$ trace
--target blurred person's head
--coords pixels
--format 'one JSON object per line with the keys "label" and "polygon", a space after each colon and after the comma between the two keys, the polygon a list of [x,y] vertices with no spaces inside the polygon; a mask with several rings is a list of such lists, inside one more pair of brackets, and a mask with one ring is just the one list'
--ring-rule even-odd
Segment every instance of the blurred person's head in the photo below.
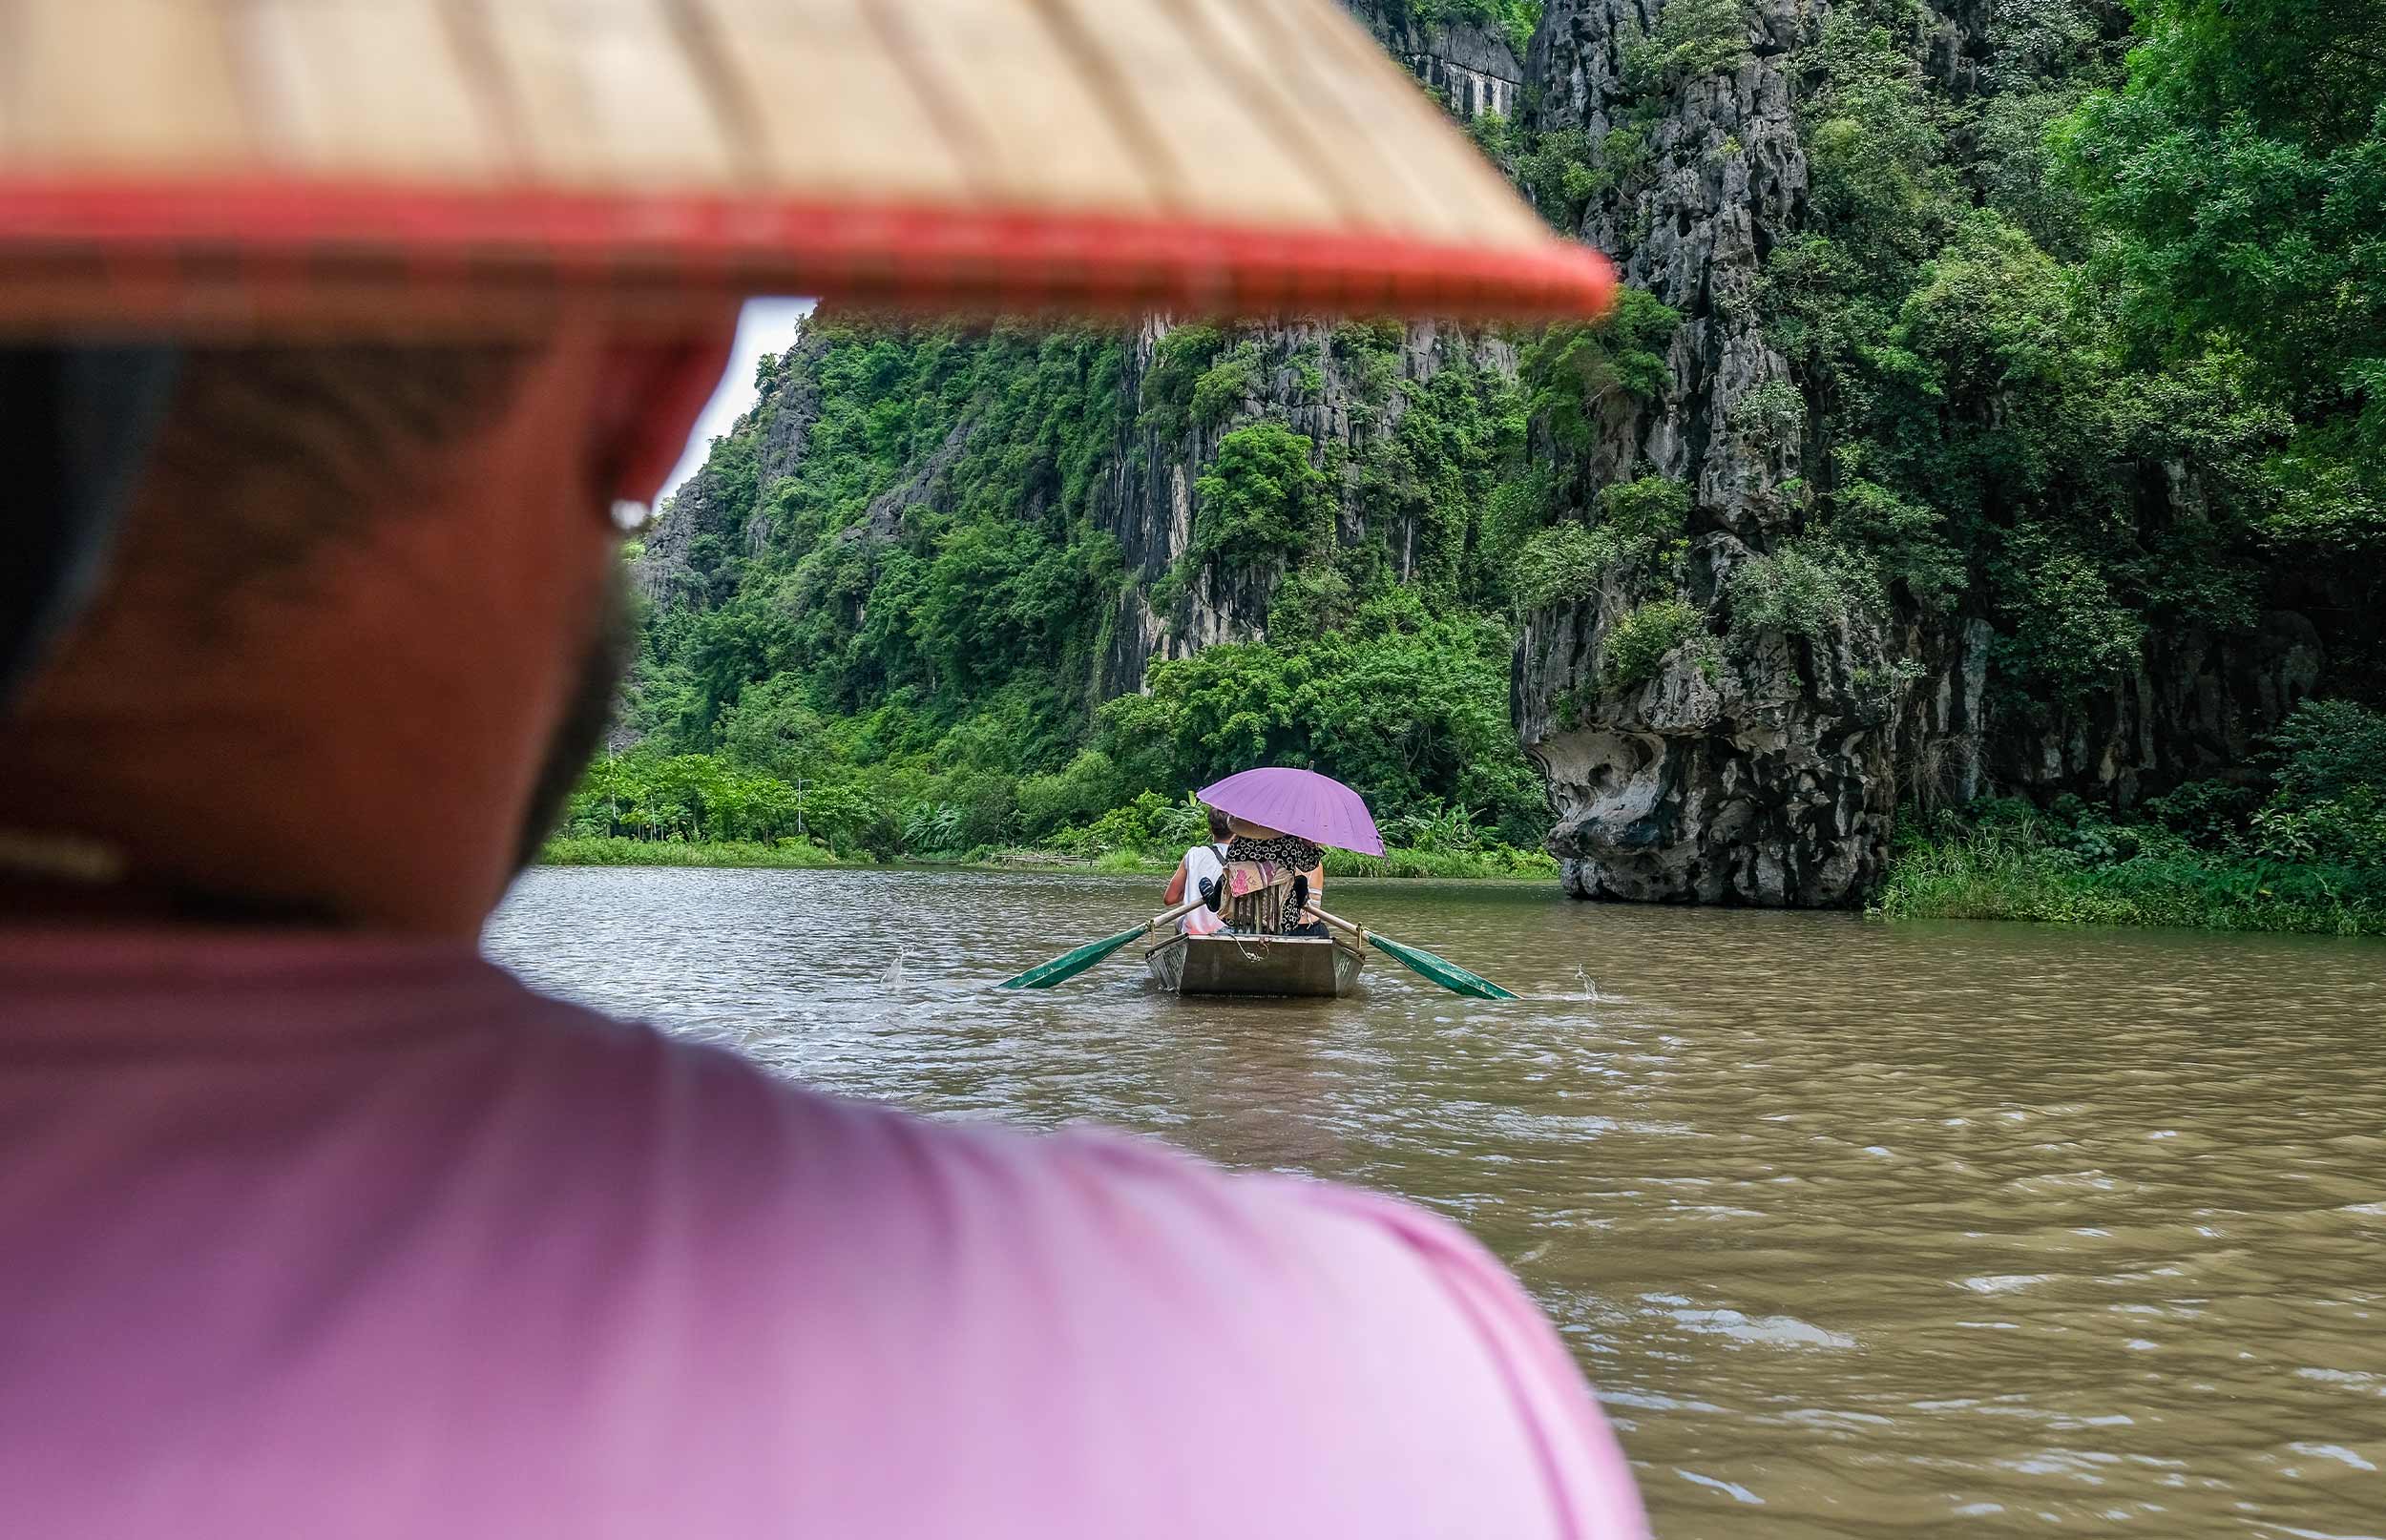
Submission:
{"label": "blurred person's head", "polygon": [[1212,842],[1222,842],[1231,839],[1235,829],[1235,820],[1229,815],[1215,806],[1207,809],[1207,826]]}
{"label": "blurred person's head", "polygon": [[18,913],[116,912],[153,917],[289,917],[387,929],[470,935],[548,827],[602,730],[624,653],[616,502],[653,494],[722,368],[731,316],[715,336],[688,345],[620,345],[596,318],[565,319],[543,341],[509,345],[195,348],[183,354],[96,592],[0,723],[0,824],[18,850],[59,840],[99,854],[92,871],[62,882],[21,864],[0,869],[0,905]]}

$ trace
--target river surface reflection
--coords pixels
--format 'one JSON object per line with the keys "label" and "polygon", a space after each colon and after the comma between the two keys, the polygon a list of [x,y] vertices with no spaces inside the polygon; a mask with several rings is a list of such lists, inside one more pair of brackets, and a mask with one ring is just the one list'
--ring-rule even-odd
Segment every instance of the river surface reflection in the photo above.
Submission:
{"label": "river surface reflection", "polygon": [[545,989],[734,1045],[776,1070],[837,1092],[1039,1126],[1092,1119],[1157,1133],[1228,1165],[1298,1170],[1401,1193],[1460,1219],[1513,1266],[1559,1322],[1620,1427],[1662,1536],[2037,1535],[2061,1530],[2168,1536],[2386,1537],[2386,947],[2374,943],[1961,925],[1889,926],[1837,915],[1583,905],[1538,885],[1336,883],[1334,908],[1500,980],[1525,998],[1494,1005],[1446,995],[1376,957],[1359,999],[1291,1003],[1179,1001],[1151,989],[1132,950],[1049,994],[993,994],[984,985],[1157,908],[1148,880],[979,873],[540,869],[528,875],[488,930],[488,951]]}

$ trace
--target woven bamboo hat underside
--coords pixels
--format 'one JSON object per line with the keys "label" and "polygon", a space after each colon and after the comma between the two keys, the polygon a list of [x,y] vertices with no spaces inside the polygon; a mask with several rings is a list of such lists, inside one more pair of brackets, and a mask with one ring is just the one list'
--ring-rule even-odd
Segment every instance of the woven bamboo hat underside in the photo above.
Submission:
{"label": "woven bamboo hat underside", "polygon": [[417,334],[535,328],[565,292],[604,294],[629,320],[665,329],[717,317],[725,297],[766,292],[963,308],[1396,313],[1516,318],[1597,314],[1613,291],[1604,260],[1550,234],[1436,107],[1331,0],[0,0],[0,337]]}

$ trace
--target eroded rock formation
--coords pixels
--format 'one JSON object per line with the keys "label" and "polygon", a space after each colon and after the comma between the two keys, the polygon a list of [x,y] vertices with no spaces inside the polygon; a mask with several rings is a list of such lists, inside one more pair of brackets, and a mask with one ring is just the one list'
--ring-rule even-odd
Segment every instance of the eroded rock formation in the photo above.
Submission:
{"label": "eroded rock formation", "polygon": [[[1546,772],[1558,823],[1551,840],[1567,889],[1583,898],[1829,906],[1858,902],[1879,874],[1898,808],[1961,802],[1991,789],[2079,794],[2124,807],[2153,792],[2238,764],[2320,675],[2322,644],[2304,616],[2271,613],[2250,635],[2150,635],[2140,667],[2041,725],[1996,708],[1989,683],[1995,635],[1965,613],[1848,615],[1817,635],[1725,634],[1730,572],[1795,534],[1799,480],[1830,447],[1816,442],[1787,361],[1768,337],[1760,282],[1768,254],[1810,226],[1794,58],[1820,34],[1829,5],[1757,0],[1734,64],[1651,94],[1646,79],[1627,83],[1626,50],[1659,26],[1654,0],[1550,0],[1526,65],[1535,129],[1581,132],[1599,145],[1622,128],[1639,162],[1590,198],[1578,233],[1617,258],[1626,280],[1681,312],[1664,387],[1645,400],[1611,402],[1574,468],[1568,515],[1596,525],[1603,488],[1656,473],[1690,490],[1689,550],[1674,598],[1699,610],[1709,634],[1670,653],[1648,679],[1618,688],[1602,683],[1604,651],[1637,596],[1608,592],[1530,616],[1517,651],[1516,713],[1522,742]],[[1936,91],[1960,97],[1976,89],[1990,42],[1984,9],[1962,3],[1931,10],[1918,32],[1918,63]],[[1790,431],[1763,425],[1790,402]]]}
{"label": "eroded rock formation", "polygon": [[[1882,681],[1885,636],[1849,635],[1817,648],[1776,636],[1752,649],[1680,653],[1641,686],[1600,690],[1601,643],[1622,615],[1616,600],[1597,598],[1531,618],[1519,649],[1517,723],[1528,751],[1546,770],[1560,821],[1552,840],[1568,889],[1586,898],[1808,905],[1842,903],[1873,877],[1896,801],[1892,771],[1903,703]],[[1624,82],[1625,42],[1657,24],[1657,8],[1624,0],[1552,0],[1531,51],[1529,73],[1539,89],[1538,129],[1581,131],[1600,142],[1633,119],[1647,165],[1590,202],[1580,234],[1618,258],[1624,278],[1682,313],[1667,359],[1670,382],[1655,399],[1615,407],[1574,489],[1588,510],[1602,487],[1654,473],[1692,489],[1686,598],[1710,607],[1734,564],[1788,528],[1783,485],[1801,472],[1798,438],[1763,436],[1739,407],[1756,390],[1789,385],[1789,364],[1768,340],[1757,301],[1762,260],[1804,220],[1808,177],[1785,66],[1805,21],[1796,4],[1772,0],[1757,10],[1738,64],[1669,91],[1651,124],[1647,96]]]}
{"label": "eroded rock formation", "polygon": [[1345,0],[1347,7],[1370,28],[1388,50],[1443,99],[1455,115],[1468,121],[1487,112],[1515,117],[1522,107],[1524,69],[1507,39],[1479,26],[1420,23],[1406,7],[1376,0]]}
{"label": "eroded rock formation", "polygon": [[1361,493],[1361,470],[1368,449],[1396,433],[1408,407],[1401,382],[1427,382],[1457,361],[1514,376],[1514,345],[1498,337],[1424,323],[1401,330],[1388,378],[1352,358],[1329,323],[1306,323],[1237,331],[1232,344],[1257,354],[1249,390],[1220,418],[1207,424],[1152,422],[1144,385],[1170,323],[1154,320],[1138,332],[1125,385],[1135,411],[1098,506],[1101,521],[1140,580],[1121,595],[1120,620],[1102,676],[1108,695],[1141,688],[1151,660],[1185,656],[1219,642],[1252,640],[1264,635],[1282,570],[1272,567],[1228,572],[1210,565],[1195,571],[1180,592],[1162,589],[1163,609],[1154,610],[1153,592],[1191,544],[1196,483],[1216,458],[1220,440],[1240,427],[1264,421],[1280,423],[1311,441],[1319,460],[1334,469],[1339,538],[1348,545],[1380,534],[1402,578],[1411,574],[1419,546],[1419,531],[1397,510],[1371,505]]}

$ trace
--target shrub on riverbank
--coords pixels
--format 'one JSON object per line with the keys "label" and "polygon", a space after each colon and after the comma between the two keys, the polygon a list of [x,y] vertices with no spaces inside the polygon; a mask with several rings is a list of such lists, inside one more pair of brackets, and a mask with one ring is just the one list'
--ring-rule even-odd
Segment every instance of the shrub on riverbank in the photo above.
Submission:
{"label": "shrub on riverbank", "polygon": [[1872,911],[1887,918],[1979,918],[2386,936],[2386,714],[2345,701],[2306,701],[2273,737],[2257,780],[2189,782],[2122,820],[2067,797],[2043,811],[2019,800],[1995,800],[1905,823]]}
{"label": "shrub on riverbank", "polygon": [[[832,868],[877,864],[865,858],[846,860],[808,843],[646,841],[624,838],[561,836],[549,842],[540,854],[541,864],[587,866],[647,865],[687,867]],[[1555,876],[1556,863],[1544,853],[1494,844],[1468,851],[1389,849],[1383,858],[1329,851],[1325,864],[1329,877],[1465,879],[1526,879]],[[1081,855],[1055,849],[994,848],[919,864],[1037,870],[1081,870],[1103,874],[1139,874],[1165,878],[1182,854],[1181,848],[1154,846],[1146,848],[1114,847]]]}
{"label": "shrub on riverbank", "polygon": [[540,864],[586,866],[762,867],[808,869],[835,867],[849,864],[814,843],[790,840],[767,843],[751,841],[692,842],[565,835],[549,841],[539,855]]}
{"label": "shrub on riverbank", "polygon": [[1872,912],[1889,919],[1949,918],[2386,936],[2386,870],[2223,861],[2186,850],[2141,853],[2123,860],[2098,863],[2054,842],[2016,837],[2010,829],[1976,826],[1936,831],[1900,841]]}
{"label": "shrub on riverbank", "polygon": [[[1028,864],[1123,871],[1168,870],[1185,848],[1207,838],[1204,810],[1188,795],[1145,790],[1102,749],[1081,751],[1057,772],[1021,777],[981,768],[992,725],[949,733],[933,760],[899,760],[860,766],[830,761],[793,761],[785,775],[756,768],[731,754],[668,754],[651,746],[605,757],[590,767],[550,847],[551,864]],[[1554,875],[1554,861],[1502,838],[1515,824],[1480,806],[1415,796],[1376,808],[1382,833],[1401,847],[1383,859],[1332,855],[1328,870],[1351,875],[1498,877]],[[716,859],[694,853],[734,846],[763,853],[751,861]]]}
{"label": "shrub on riverbank", "polygon": [[1328,852],[1324,867],[1329,877],[1383,878],[1488,879],[1554,878],[1559,870],[1556,860],[1541,850],[1521,850],[1496,843],[1469,850],[1427,850],[1389,847],[1382,858],[1334,850]]}

